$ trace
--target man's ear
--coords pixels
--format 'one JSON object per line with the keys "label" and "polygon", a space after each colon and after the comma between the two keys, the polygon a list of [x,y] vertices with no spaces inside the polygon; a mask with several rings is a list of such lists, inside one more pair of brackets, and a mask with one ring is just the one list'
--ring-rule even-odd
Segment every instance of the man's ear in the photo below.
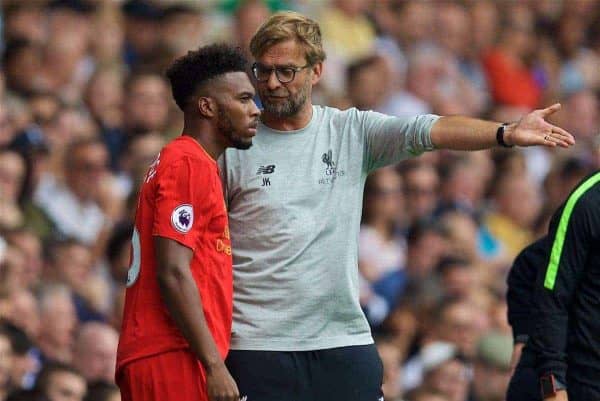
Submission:
{"label": "man's ear", "polygon": [[197,107],[200,115],[206,118],[213,118],[217,113],[217,107],[216,103],[213,98],[207,97],[199,97],[197,103]]}
{"label": "man's ear", "polygon": [[322,75],[323,71],[323,64],[324,63],[320,62],[311,67],[313,73],[312,76],[312,85],[316,85],[319,81]]}

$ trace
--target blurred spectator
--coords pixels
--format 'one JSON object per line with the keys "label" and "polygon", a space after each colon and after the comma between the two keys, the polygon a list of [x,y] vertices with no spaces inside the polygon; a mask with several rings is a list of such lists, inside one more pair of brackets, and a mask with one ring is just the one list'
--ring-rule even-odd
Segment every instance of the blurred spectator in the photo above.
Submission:
{"label": "blurred spectator", "polygon": [[128,222],[116,226],[112,233],[107,245],[106,256],[106,260],[108,263],[113,286],[117,288],[121,288],[125,285],[130,262],[131,240],[133,229],[133,225]]}
{"label": "blurred spectator", "polygon": [[48,37],[44,44],[42,59],[44,67],[41,71],[44,89],[52,91],[59,95],[62,99],[70,104],[75,104],[80,100],[83,88],[93,69],[93,62],[87,55],[90,41],[91,27],[89,17],[93,9],[92,4],[85,0],[71,1],[55,0],[50,2],[47,24],[48,32]]}
{"label": "blurred spectator", "polygon": [[389,0],[375,1],[375,16],[380,28],[384,32],[383,36],[389,38],[399,49],[402,54],[411,50],[413,46],[421,44],[430,40],[433,35],[434,24],[433,23],[435,15],[433,3],[416,1]]}
{"label": "blurred spectator", "polygon": [[422,45],[421,47],[413,48],[408,54],[408,61],[405,90],[396,105],[397,109],[402,109],[406,114],[425,113],[432,113],[438,82],[443,73],[441,55],[438,49],[434,47]]}
{"label": "blurred spectator", "polygon": [[497,4],[493,1],[485,0],[473,2],[469,9],[471,26],[472,42],[472,48],[476,53],[480,55],[495,45],[499,35],[501,24],[500,11]]}
{"label": "blurred spectator", "polygon": [[[489,322],[485,312],[469,299],[443,298],[429,311],[425,314],[421,313],[421,336],[420,341],[423,346],[418,354],[409,359],[405,364],[402,373],[402,381],[404,389],[411,390],[417,388],[424,380],[428,367],[431,362],[428,358],[431,356],[436,362],[438,357],[444,356],[443,361],[459,353],[463,361],[472,361],[476,354],[476,349],[479,339],[489,329]],[[429,343],[436,344],[446,344],[442,346],[435,346],[426,352]]]}
{"label": "blurred spectator", "polygon": [[[598,95],[591,90],[582,90],[573,93],[564,100],[564,111],[560,114],[564,116],[565,128],[574,135],[580,145],[584,147],[589,146],[594,138],[600,135],[600,103],[598,100]],[[573,116],[577,116],[575,119]]]}
{"label": "blurred spectator", "polygon": [[84,401],[121,401],[121,395],[119,390],[117,386],[112,384],[102,382],[98,382],[90,385],[88,387],[87,393]]}
{"label": "blurred spectator", "polygon": [[94,17],[92,23],[92,34],[90,40],[90,48],[96,68],[98,69],[109,68],[119,69],[123,68],[122,63],[122,52],[125,46],[125,27],[123,21],[123,17],[120,12],[116,3],[105,2],[99,5],[99,10]]}
{"label": "blurred spectator", "polygon": [[446,234],[441,226],[435,222],[427,221],[418,221],[409,228],[407,239],[407,250],[406,267],[409,277],[414,283],[423,282],[432,276],[432,273],[446,251]]}
{"label": "blurred spectator", "polygon": [[59,235],[66,236],[71,236],[87,244],[91,244],[97,241],[106,223],[106,218],[117,217],[108,215],[101,209],[102,195],[102,184],[105,179],[108,165],[108,153],[103,145],[98,139],[82,139],[71,143],[65,154],[65,183],[58,182],[57,178],[48,176],[40,183],[34,196],[35,203],[43,210]]}
{"label": "blurred spectator", "polygon": [[484,54],[483,62],[491,89],[493,100],[501,104],[516,106],[522,106],[533,109],[540,105],[541,87],[530,68],[535,45],[533,17],[531,10],[521,3],[512,3],[507,14],[498,45]]}
{"label": "blurred spectator", "polygon": [[[475,22],[469,13],[469,9],[456,3],[447,2],[443,4],[443,8],[438,10],[437,32],[436,38],[441,48],[446,51],[447,56],[455,66],[460,74],[457,78],[461,88],[466,90],[462,98],[468,101],[470,114],[478,114],[482,112],[489,99],[486,76],[480,61],[477,48],[472,45],[472,35],[475,30]],[[478,6],[473,4],[472,9]]]}
{"label": "blurred spectator", "polygon": [[579,15],[573,10],[570,12],[568,11],[561,15],[557,24],[558,35],[556,39],[557,49],[563,61],[560,73],[560,83],[561,89],[564,93],[569,94],[588,88],[597,88],[600,83],[600,60],[599,56],[585,47],[585,37],[589,24],[584,20],[589,20],[589,15]]}
{"label": "blurred spectator", "polygon": [[49,245],[49,264],[46,270],[45,282],[65,284],[73,291],[73,301],[76,308],[78,320],[82,322],[93,320],[103,320],[108,307],[110,290],[104,279],[93,268],[93,258],[91,248],[76,240],[64,240],[55,242]]}
{"label": "blurred spectator", "polygon": [[42,362],[51,361],[70,362],[72,355],[72,347],[74,340],[74,334],[77,324],[77,318],[70,291],[68,287],[57,285],[46,285],[42,290],[40,297],[40,317],[41,323],[39,333],[36,341],[40,349]]}
{"label": "blurred spectator", "polygon": [[477,274],[473,266],[466,259],[453,258],[450,257],[442,259],[436,270],[440,273],[441,279],[441,286],[443,289],[445,296],[456,298],[468,298],[473,290],[475,290],[480,284],[477,279]]}
{"label": "blurred spectator", "polygon": [[6,76],[7,88],[14,93],[21,95],[29,93],[35,90],[42,89],[43,85],[41,76],[42,54],[42,49],[40,45],[27,39],[20,38],[16,38],[6,43],[2,61],[3,69]]}
{"label": "blurred spectator", "polygon": [[26,277],[24,273],[25,271],[26,260],[24,254],[17,248],[13,246],[7,245],[3,239],[2,261],[0,259],[0,288],[10,294],[10,293],[24,287],[26,284]]}
{"label": "blurred spectator", "polygon": [[49,401],[83,401],[87,390],[87,386],[85,380],[77,370],[71,366],[67,364],[56,362],[52,362],[45,365],[40,373],[36,382],[36,389],[47,397]]}
{"label": "blurred spectator", "polygon": [[40,313],[37,301],[33,294],[27,289],[22,288],[10,292],[11,299],[11,303],[6,315],[7,320],[21,330],[25,332],[30,339],[36,339],[39,333],[41,323],[40,318]]}
{"label": "blurred spectator", "polygon": [[584,177],[593,172],[594,167],[592,163],[581,156],[574,155],[557,161],[546,177],[544,184],[544,188],[546,195],[544,207],[536,223],[536,229],[545,235],[551,214],[560,206],[578,182],[580,182]]}
{"label": "blurred spectator", "polygon": [[259,27],[270,15],[270,11],[264,0],[247,0],[240,2],[235,12],[232,26],[233,32],[233,41],[245,52],[248,59],[251,59],[251,55],[249,51],[249,45],[252,37]]}
{"label": "blurred spectator", "polygon": [[456,345],[463,356],[469,360],[471,360],[475,357],[477,345],[480,337],[488,328],[489,321],[486,312],[470,302],[468,299],[450,299],[444,300],[433,315],[434,320],[432,323],[430,335],[434,338],[452,343]]}
{"label": "blurred spectator", "polygon": [[474,212],[480,204],[485,192],[488,176],[491,172],[485,171],[487,166],[483,167],[476,162],[475,158],[468,156],[453,156],[447,158],[441,165],[439,169],[441,186],[440,191],[440,201],[443,206],[448,207],[456,207],[468,211]]}
{"label": "blurred spectator", "polygon": [[25,177],[25,163],[22,157],[17,153],[6,150],[0,150],[0,229],[10,229],[18,227],[24,223],[24,217],[18,203],[20,193],[23,188]]}
{"label": "blurred spectator", "polygon": [[453,344],[442,342],[434,342],[425,346],[421,352],[421,358],[423,366],[424,377],[422,387],[426,390],[439,393],[446,397],[450,401],[462,401],[466,399],[469,383],[468,368],[458,350]]}
{"label": "blurred spectator", "polygon": [[129,137],[147,133],[153,131],[162,131],[166,126],[168,114],[169,98],[169,94],[167,85],[163,77],[157,74],[151,73],[141,73],[132,76],[125,84],[124,88],[125,92],[124,111],[124,130]]}
{"label": "blurred spectator", "polygon": [[96,322],[91,322],[82,325],[79,330],[74,346],[73,361],[73,366],[79,370],[88,383],[93,383],[99,381],[110,383],[114,382],[115,369],[116,363],[116,354],[118,342],[118,333],[111,327],[105,324]]}
{"label": "blurred spectator", "polygon": [[400,170],[403,176],[408,222],[412,224],[420,220],[426,219],[430,218],[437,206],[438,201],[439,177],[435,168],[429,164],[416,162],[414,163],[405,163]]}
{"label": "blurred spectator", "polygon": [[5,7],[3,16],[4,30],[4,36],[5,40],[9,40],[19,38],[27,39],[33,42],[40,43],[44,41],[46,34],[44,27],[44,12],[43,8],[39,2],[12,2]]}
{"label": "blurred spectator", "polygon": [[505,170],[495,181],[495,186],[493,190],[494,210],[486,218],[486,224],[491,234],[503,244],[509,257],[513,258],[528,244],[534,240],[532,226],[540,210],[541,202],[540,198],[536,193],[536,187],[526,175]]}
{"label": "blurred spectator", "polygon": [[400,372],[401,368],[400,362],[401,358],[401,352],[392,339],[383,337],[375,339],[377,347],[383,366],[383,384],[382,388],[384,396],[384,400],[389,401],[393,401],[398,400],[402,393]]}
{"label": "blurred spectator", "polygon": [[447,233],[447,254],[456,257],[462,258],[471,263],[476,263],[480,261],[478,245],[478,229],[476,221],[471,213],[459,209],[455,210],[449,209],[438,216]]}
{"label": "blurred spectator", "polygon": [[35,288],[39,285],[42,272],[43,263],[42,248],[42,244],[40,240],[33,231],[26,228],[18,228],[11,230],[5,230],[4,235],[8,243],[18,249],[23,253],[25,260],[25,268],[23,272],[24,282],[24,287],[31,289]]}
{"label": "blurred spectator", "polygon": [[188,2],[177,2],[168,6],[163,10],[160,23],[161,35],[162,44],[172,51],[173,56],[178,57],[184,55],[189,50],[197,47],[203,44],[204,37],[206,36],[206,24],[203,19],[202,6],[197,2],[186,1]]}
{"label": "blurred spectator", "polygon": [[8,144],[13,140],[14,134],[7,110],[6,106],[0,102],[0,146],[4,146]]}
{"label": "blurred spectator", "polygon": [[386,103],[389,94],[388,79],[382,79],[388,73],[384,58],[376,55],[370,55],[366,57],[358,59],[349,65],[346,73],[347,87],[347,91],[351,105],[361,110],[377,110],[381,105]]}
{"label": "blurred spectator", "polygon": [[[403,238],[397,235],[397,217],[401,208],[402,190],[400,176],[392,166],[377,171],[368,178],[365,187],[365,198],[363,212],[363,222],[359,234],[359,270],[361,277],[366,281],[361,288],[362,305],[367,309],[367,317],[373,325],[377,325],[395,305],[406,283],[406,276],[403,270],[405,265],[406,252]],[[383,303],[379,307],[380,313],[374,311],[376,302]]]}
{"label": "blurred spectator", "polygon": [[140,136],[135,136],[129,140],[119,161],[119,168],[121,172],[119,176],[120,191],[119,196],[123,198],[137,194],[137,190],[140,186],[146,174],[148,168],[154,160],[166,142],[164,136],[156,132],[149,132]]}
{"label": "blurred spectator", "polygon": [[325,69],[321,84],[334,93],[343,93],[345,78],[345,66],[353,61],[370,53],[374,49],[375,31],[365,13],[371,2],[359,0],[331,0],[322,10],[319,20],[322,31],[325,50],[328,55],[328,69]]}
{"label": "blurred spectator", "polygon": [[13,351],[9,334],[0,325],[0,400],[5,400],[10,390],[11,380],[10,374],[13,368]]}
{"label": "blurred spectator", "polygon": [[123,123],[123,111],[124,91],[122,85],[122,73],[117,69],[106,69],[98,69],[91,77],[86,89],[84,100],[93,119],[100,128],[100,133],[105,144],[110,153],[111,159],[111,166],[113,170],[118,170],[118,158],[126,140],[125,135],[121,128]]}
{"label": "blurred spectator", "polygon": [[504,401],[511,375],[510,362],[512,351],[512,339],[510,335],[491,332],[483,337],[478,344],[476,357],[473,370],[473,376],[472,387],[469,401]]}
{"label": "blurred spectator", "polygon": [[331,53],[343,55],[348,60],[353,60],[370,52],[375,38],[375,32],[365,15],[369,2],[357,0],[332,0],[329,7],[323,13],[320,18],[324,37],[324,42],[331,46]]}
{"label": "blurred spectator", "polygon": [[359,256],[359,269],[361,273],[368,281],[375,283],[382,279],[389,274],[397,272],[404,268],[405,262],[405,248],[402,244],[402,239],[397,237],[396,230],[396,220],[402,205],[402,183],[400,177],[395,169],[391,167],[378,170],[369,177],[365,186],[365,205],[363,213],[363,223],[359,236],[359,242],[361,249]]}
{"label": "blurred spectator", "polygon": [[440,393],[436,391],[427,389],[419,389],[410,393],[410,401],[450,401],[447,397]]}
{"label": "blurred spectator", "polygon": [[159,23],[162,12],[154,3],[142,0],[128,0],[123,3],[122,10],[125,17],[125,52],[124,59],[128,66],[132,68],[137,67],[149,62],[156,51],[159,43],[160,28]]}
{"label": "blurred spectator", "polygon": [[7,324],[5,328],[10,338],[13,351],[12,369],[10,373],[12,391],[19,389],[29,389],[33,387],[35,376],[39,369],[39,365],[37,361],[34,357],[35,350],[33,344],[25,332],[13,325]]}

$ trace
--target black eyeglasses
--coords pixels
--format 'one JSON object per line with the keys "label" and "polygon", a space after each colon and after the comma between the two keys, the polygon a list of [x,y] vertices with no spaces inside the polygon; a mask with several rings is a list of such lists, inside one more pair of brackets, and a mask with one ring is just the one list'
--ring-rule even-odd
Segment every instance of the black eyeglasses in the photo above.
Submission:
{"label": "black eyeglasses", "polygon": [[294,80],[296,73],[306,68],[312,67],[308,64],[298,67],[293,66],[267,67],[263,65],[255,62],[252,66],[252,71],[255,78],[258,82],[267,82],[269,79],[273,71],[275,71],[275,75],[279,82],[283,84],[288,83]]}

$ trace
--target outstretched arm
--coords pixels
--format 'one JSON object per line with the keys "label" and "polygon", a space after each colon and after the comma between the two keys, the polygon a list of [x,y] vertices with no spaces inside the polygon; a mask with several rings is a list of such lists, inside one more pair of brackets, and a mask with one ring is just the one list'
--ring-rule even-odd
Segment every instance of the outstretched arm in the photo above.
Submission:
{"label": "outstretched arm", "polygon": [[[434,124],[431,131],[431,139],[434,146],[439,149],[466,150],[479,150],[497,146],[496,134],[500,123],[459,116],[449,116],[438,119]],[[547,108],[536,110],[526,115],[520,120],[505,127],[504,141],[507,145],[528,146],[540,145],[550,147],[569,147],[575,143],[573,136],[563,129],[547,122],[546,118],[560,109],[561,105],[557,103]]]}

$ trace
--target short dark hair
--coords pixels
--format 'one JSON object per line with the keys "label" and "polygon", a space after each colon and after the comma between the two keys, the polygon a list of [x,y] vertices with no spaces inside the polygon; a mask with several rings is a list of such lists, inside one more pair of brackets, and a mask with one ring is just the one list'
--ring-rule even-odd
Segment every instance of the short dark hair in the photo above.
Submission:
{"label": "short dark hair", "polygon": [[185,55],[175,60],[165,73],[170,82],[174,100],[181,110],[184,110],[186,104],[199,88],[210,80],[230,72],[246,72],[248,63],[240,48],[225,44],[211,44],[213,45],[204,46],[195,51],[190,51]]}
{"label": "short dark hair", "polygon": [[72,237],[64,236],[66,237],[60,237],[47,242],[45,245],[45,256],[48,261],[53,264],[56,263],[59,252],[64,249],[70,248],[75,246],[82,247],[89,249],[89,246],[84,243],[76,238]]}
{"label": "short dark hair", "polygon": [[0,336],[2,336],[4,332],[9,338],[12,346],[13,354],[20,356],[26,355],[33,346],[33,344],[25,332],[25,331],[20,328],[9,322],[4,322],[0,327]]}
{"label": "short dark hair", "polygon": [[118,224],[113,230],[111,234],[107,245],[105,254],[108,261],[111,264],[115,263],[119,256],[124,246],[128,246],[132,236],[133,229],[133,225],[129,222],[126,223]]}
{"label": "short dark hair", "polygon": [[88,390],[86,395],[84,401],[108,401],[111,396],[116,393],[119,393],[119,388],[113,384],[107,382],[101,381],[91,383],[88,387]]}
{"label": "short dark hair", "polygon": [[65,168],[70,169],[74,168],[74,166],[76,159],[77,153],[80,149],[85,148],[91,146],[100,146],[106,149],[106,146],[102,140],[98,137],[89,137],[79,138],[75,139],[68,143],[66,147],[66,151],[64,157],[64,164]]}
{"label": "short dark hair", "polygon": [[50,361],[46,362],[44,366],[38,375],[35,384],[34,389],[45,395],[47,390],[50,385],[50,381],[52,376],[57,373],[69,373],[80,377],[85,380],[83,376],[77,369],[72,366],[68,364],[56,361]]}
{"label": "short dark hair", "polygon": [[384,60],[382,57],[376,54],[372,54],[356,60],[347,67],[346,74],[346,82],[348,86],[355,81],[357,75],[364,70],[376,65]]}

